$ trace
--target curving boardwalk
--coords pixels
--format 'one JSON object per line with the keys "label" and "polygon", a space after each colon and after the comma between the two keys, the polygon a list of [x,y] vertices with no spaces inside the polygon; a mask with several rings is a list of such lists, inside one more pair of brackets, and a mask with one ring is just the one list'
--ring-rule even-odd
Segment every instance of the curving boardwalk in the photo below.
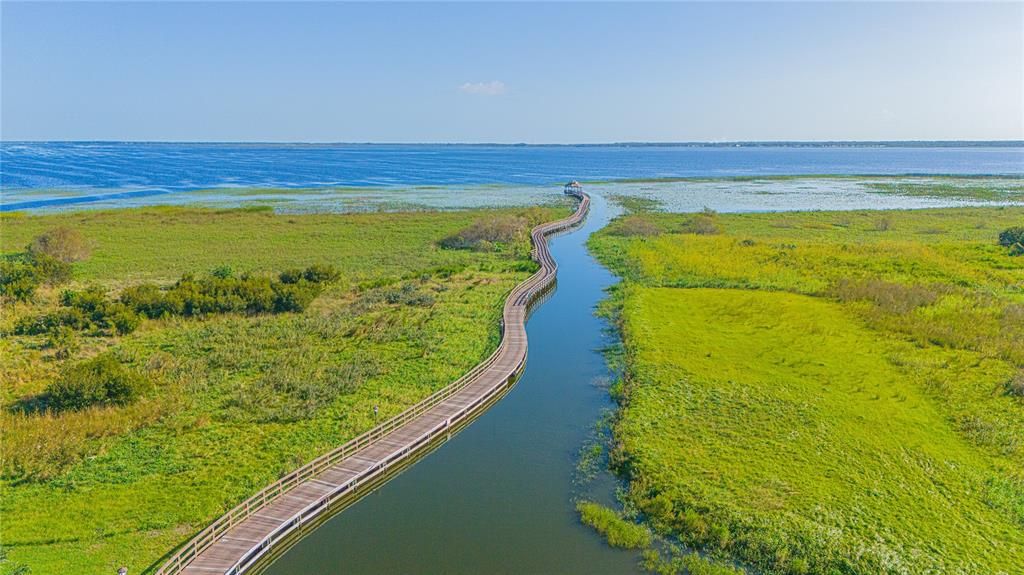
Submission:
{"label": "curving boardwalk", "polygon": [[257,563],[271,548],[297,529],[311,522],[334,503],[357,496],[360,487],[373,484],[394,467],[403,463],[484,409],[514,384],[526,362],[527,342],[525,323],[531,306],[554,286],[557,266],[547,247],[547,237],[580,224],[588,212],[590,199],[583,191],[575,191],[580,203],[571,217],[538,226],[532,230],[533,257],[542,267],[528,279],[514,288],[506,299],[503,311],[501,344],[493,354],[462,377],[399,415],[285,476],[222,516],[179,549],[156,571],[157,575],[184,574],[201,575],[242,573]]}

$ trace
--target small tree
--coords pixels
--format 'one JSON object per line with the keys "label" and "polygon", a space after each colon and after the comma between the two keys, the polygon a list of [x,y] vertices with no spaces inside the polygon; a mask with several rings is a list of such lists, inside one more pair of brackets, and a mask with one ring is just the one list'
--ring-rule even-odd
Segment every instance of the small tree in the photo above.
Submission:
{"label": "small tree", "polygon": [[134,401],[148,389],[148,383],[141,375],[118,362],[112,355],[104,354],[89,360],[77,363],[64,371],[53,384],[47,387],[48,404],[55,410],[77,410],[96,405],[125,405]]}
{"label": "small tree", "polygon": [[29,244],[27,250],[32,256],[45,255],[65,263],[80,261],[88,257],[91,251],[87,241],[81,233],[74,229],[65,227],[57,227],[37,237]]}

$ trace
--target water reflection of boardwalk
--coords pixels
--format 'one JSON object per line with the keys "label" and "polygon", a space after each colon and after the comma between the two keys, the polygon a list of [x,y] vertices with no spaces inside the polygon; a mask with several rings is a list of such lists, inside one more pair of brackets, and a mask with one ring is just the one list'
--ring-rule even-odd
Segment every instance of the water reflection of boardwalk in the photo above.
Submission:
{"label": "water reflection of boardwalk", "polygon": [[547,247],[547,237],[579,224],[588,213],[590,198],[577,187],[566,192],[581,199],[577,209],[571,217],[538,226],[531,231],[534,259],[542,266],[535,274],[512,290],[504,304],[502,340],[497,350],[487,359],[455,382],[388,421],[289,474],[224,515],[175,552],[157,571],[158,575],[185,573],[192,575],[241,573],[253,565],[287,535],[310,522],[333,505],[358,496],[361,486],[372,484],[470,419],[503,393],[516,381],[526,361],[527,347],[525,323],[530,307],[554,286],[557,266]]}

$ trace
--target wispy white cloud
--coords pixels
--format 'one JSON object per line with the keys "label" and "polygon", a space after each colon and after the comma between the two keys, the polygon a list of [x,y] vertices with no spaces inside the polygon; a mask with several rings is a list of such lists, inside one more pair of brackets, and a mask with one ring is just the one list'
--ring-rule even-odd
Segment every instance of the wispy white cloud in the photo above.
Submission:
{"label": "wispy white cloud", "polygon": [[489,96],[495,96],[503,94],[507,91],[506,85],[502,81],[494,80],[489,82],[467,82],[458,87],[461,92],[469,94]]}

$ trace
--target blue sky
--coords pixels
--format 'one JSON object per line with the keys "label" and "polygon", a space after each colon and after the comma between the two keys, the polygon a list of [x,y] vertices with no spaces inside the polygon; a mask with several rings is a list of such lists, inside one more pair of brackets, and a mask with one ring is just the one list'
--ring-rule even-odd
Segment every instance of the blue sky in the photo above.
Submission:
{"label": "blue sky", "polygon": [[0,136],[5,139],[253,141],[500,142],[724,141],[728,140],[1024,139],[1024,4],[906,3],[550,4],[136,3],[3,3],[0,48]]}

